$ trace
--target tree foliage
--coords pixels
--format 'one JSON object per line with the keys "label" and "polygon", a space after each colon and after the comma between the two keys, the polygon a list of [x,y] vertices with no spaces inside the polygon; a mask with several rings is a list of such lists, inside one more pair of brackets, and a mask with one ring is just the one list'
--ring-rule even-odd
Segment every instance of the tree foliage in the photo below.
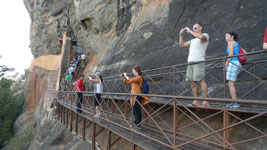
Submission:
{"label": "tree foliage", "polygon": [[[0,64],[0,79],[5,76],[6,71],[7,72],[12,72],[16,70],[13,68],[8,67],[5,65]],[[18,75],[18,74],[17,72],[14,76],[14,77]],[[0,60],[2,58],[1,54],[0,56]]]}
{"label": "tree foliage", "polygon": [[14,81],[6,78],[1,78],[0,83],[0,148],[4,146],[9,140],[12,136],[13,138],[13,125],[17,117],[22,113],[24,100],[24,95],[22,94],[16,98],[16,97],[12,95],[11,89],[11,85],[15,82]]}

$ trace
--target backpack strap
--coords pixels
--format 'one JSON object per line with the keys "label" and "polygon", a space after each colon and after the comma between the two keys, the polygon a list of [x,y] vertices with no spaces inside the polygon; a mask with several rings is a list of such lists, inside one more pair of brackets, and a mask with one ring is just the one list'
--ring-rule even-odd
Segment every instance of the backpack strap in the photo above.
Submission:
{"label": "backpack strap", "polygon": [[[140,86],[139,82],[138,84],[139,86],[142,91],[142,86]],[[142,76],[141,75],[142,79],[143,82],[144,82],[143,79],[144,80]]]}

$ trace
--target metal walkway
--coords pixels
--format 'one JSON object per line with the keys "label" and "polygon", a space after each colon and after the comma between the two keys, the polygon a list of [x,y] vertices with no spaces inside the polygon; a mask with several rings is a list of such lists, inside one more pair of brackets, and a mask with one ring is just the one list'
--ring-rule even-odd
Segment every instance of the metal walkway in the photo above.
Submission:
{"label": "metal walkway", "polygon": [[[192,63],[166,67],[144,71],[144,75],[147,80],[151,90],[150,94],[146,95],[152,100],[152,104],[142,106],[143,118],[141,123],[142,129],[138,131],[134,131],[132,126],[133,120],[133,111],[132,106],[128,103],[130,98],[138,95],[129,94],[130,86],[125,86],[121,80],[121,76],[119,75],[104,78],[104,92],[99,102],[100,104],[101,116],[99,120],[92,117],[95,112],[93,101],[95,92],[83,92],[83,99],[82,103],[83,109],[83,113],[76,113],[77,97],[75,92],[68,91],[60,91],[56,92],[58,105],[57,113],[61,121],[72,131],[74,122],[75,126],[75,132],[78,133],[78,125],[82,120],[82,138],[86,138],[85,129],[92,125],[92,149],[95,149],[95,142],[96,138],[99,134],[95,129],[96,124],[108,130],[110,134],[106,138],[108,142],[107,149],[111,149],[117,139],[112,140],[110,135],[114,133],[130,142],[134,150],[136,145],[146,149],[150,150],[163,149],[183,149],[187,150],[198,149],[229,149],[233,150],[240,149],[246,149],[242,146],[250,142],[254,142],[267,137],[267,127],[262,128],[259,124],[252,123],[266,118],[267,108],[267,101],[265,96],[259,97],[258,95],[266,90],[267,84],[266,79],[267,61],[254,61],[244,64],[240,75],[236,84],[239,99],[229,99],[227,84],[225,78],[224,66],[225,60],[230,57],[223,57],[204,61],[207,67],[205,79],[210,87],[214,88],[209,94],[209,98],[191,97],[191,89],[185,81],[185,68]],[[231,136],[237,133],[233,129],[245,124],[250,130],[239,140],[231,141]],[[190,107],[186,105],[191,103],[194,99],[208,101],[212,107]],[[241,107],[237,109],[227,108],[225,103],[234,103],[236,102],[240,103]],[[211,121],[219,118],[222,117],[221,124],[216,126]],[[257,51],[246,55],[258,55],[265,54],[267,51]],[[198,134],[186,132],[190,128],[196,128],[199,132]],[[86,89],[91,91],[91,85],[86,81]],[[181,123],[185,117],[191,122],[185,124]],[[206,111],[212,112],[206,115],[199,113]],[[246,136],[251,132],[256,133],[252,136]],[[79,121],[79,116],[83,119]],[[247,114],[242,116],[238,114]],[[247,89],[245,91],[239,89]],[[75,113],[75,121],[73,116]],[[86,126],[86,121],[89,122]]]}
{"label": "metal walkway", "polygon": [[[224,107],[219,109],[212,114],[203,118],[198,116],[197,112],[183,104],[180,100],[189,99],[194,99],[194,97],[168,96],[164,95],[148,95],[151,99],[156,98],[165,98],[165,105],[160,105],[156,108],[149,105],[141,108],[144,114],[144,119],[140,124],[143,128],[139,131],[134,131],[132,127],[133,120],[132,113],[132,106],[128,103],[128,99],[135,95],[128,94],[106,93],[102,93],[103,97],[100,103],[101,116],[99,120],[92,117],[94,115],[93,96],[96,93],[84,92],[83,95],[83,113],[80,114],[76,113],[76,99],[75,101],[76,94],[73,92],[60,92],[58,95],[58,101],[59,106],[58,113],[60,119],[67,126],[73,126],[73,121],[68,120],[69,113],[75,113],[77,118],[78,115],[99,125],[124,138],[134,145],[137,145],[145,149],[201,149],[237,149],[235,146],[251,141],[267,137],[267,134],[262,130],[258,129],[257,125],[252,125],[249,121],[258,119],[266,115],[267,110],[260,113],[251,114],[246,118],[241,118],[232,111]],[[231,143],[229,139],[230,137],[230,129],[240,125],[244,123],[260,135],[253,138],[248,138],[237,142]],[[202,135],[194,136],[183,132],[183,130],[191,126],[196,126],[202,131]],[[209,120],[218,117],[219,115],[223,115],[223,119],[221,127],[216,129],[211,125]],[[248,103],[250,104],[267,105],[266,101],[237,100],[243,104]],[[183,126],[179,126],[179,122],[183,117],[187,117],[191,119],[191,123]],[[172,111],[171,120],[167,120],[163,117],[166,111]],[[215,101],[228,102],[232,99],[215,99],[209,98],[208,101]],[[231,123],[230,118],[235,118],[239,122]],[[153,104],[158,104],[154,100]],[[82,134],[85,138],[85,133]],[[115,99],[115,95],[117,98],[121,99]]]}

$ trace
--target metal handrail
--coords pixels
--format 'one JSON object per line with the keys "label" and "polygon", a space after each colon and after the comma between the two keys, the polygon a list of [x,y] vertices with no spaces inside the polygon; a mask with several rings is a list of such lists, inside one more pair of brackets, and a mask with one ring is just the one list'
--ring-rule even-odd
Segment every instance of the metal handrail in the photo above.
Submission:
{"label": "metal handrail", "polygon": [[[197,64],[205,62],[209,62],[213,61],[222,60],[229,58],[242,56],[246,55],[246,56],[258,54],[263,53],[267,53],[267,51],[265,50],[258,50],[260,51],[250,52],[249,52],[245,54],[240,54],[231,56],[227,56],[215,58],[210,59],[201,61],[191,62],[175,65],[174,65],[163,67],[152,69],[142,71],[142,72],[146,72],[146,73],[154,71],[157,71],[165,69],[170,69],[174,67],[177,67],[190,65]],[[116,75],[102,78],[106,80],[107,79],[117,77],[121,77],[121,74]],[[129,75],[132,75],[132,73],[129,73]]]}

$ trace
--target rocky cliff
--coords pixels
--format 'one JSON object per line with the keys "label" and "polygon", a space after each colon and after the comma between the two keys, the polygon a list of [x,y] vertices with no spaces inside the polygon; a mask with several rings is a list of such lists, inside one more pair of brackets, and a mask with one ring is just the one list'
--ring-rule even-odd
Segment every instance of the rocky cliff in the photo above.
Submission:
{"label": "rocky cliff", "polygon": [[[267,20],[267,0],[220,0],[220,1],[208,0],[98,0],[24,0],[25,5],[30,15],[32,21],[30,37],[31,37],[31,49],[35,58],[45,55],[53,55],[61,53],[61,43],[63,30],[64,26],[68,28],[68,35],[81,46],[91,51],[92,58],[86,67],[84,74],[89,74],[96,71],[101,71],[106,76],[126,71],[130,71],[133,65],[139,65],[144,69],[148,69],[177,64],[186,62],[188,53],[188,49],[179,48],[178,41],[178,35],[181,28],[187,26],[192,27],[193,23],[200,22],[204,25],[204,31],[210,35],[210,42],[207,52],[207,56],[212,57],[225,56],[226,43],[224,39],[225,32],[235,30],[240,36],[240,44],[249,51],[261,50],[263,35]],[[33,141],[28,145],[27,149],[69,149],[88,144],[82,141],[78,144],[63,145],[64,141],[60,138],[65,130],[58,122],[54,120],[53,112],[47,106],[51,100],[48,95],[48,87],[54,79],[53,72],[49,72],[40,68],[36,68],[29,76],[27,89],[27,98],[25,108],[25,112],[20,119],[22,125],[28,120],[35,129],[35,135]],[[258,57],[252,57],[248,59],[258,59]],[[186,40],[190,39],[190,36],[186,36]]]}
{"label": "rocky cliff", "polygon": [[[266,10],[267,2],[263,0],[250,1],[246,0],[224,0],[217,2],[210,0],[202,0],[198,1],[190,0],[93,0],[65,0],[65,5],[59,0],[24,0],[28,10],[32,19],[31,32],[31,46],[32,52],[35,58],[47,54],[55,54],[61,51],[62,26],[66,24],[65,16],[68,15],[71,34],[72,39],[77,40],[77,44],[93,51],[97,58],[93,65],[98,67],[94,69],[108,73],[118,73],[118,70],[125,70],[134,64],[138,64],[144,69],[154,68],[169,65],[177,64],[186,62],[188,50],[179,48],[178,43],[178,33],[182,27],[189,26],[196,22],[201,22],[204,26],[204,31],[210,35],[210,43],[207,52],[207,56],[220,56],[225,55],[226,44],[224,38],[224,34],[228,31],[234,31],[238,33],[240,37],[240,43],[249,51],[253,51],[262,49],[262,42],[265,26],[266,28]],[[66,13],[52,14],[57,10],[61,10],[62,7],[68,7],[68,13]],[[187,35],[187,39],[192,38]]]}

